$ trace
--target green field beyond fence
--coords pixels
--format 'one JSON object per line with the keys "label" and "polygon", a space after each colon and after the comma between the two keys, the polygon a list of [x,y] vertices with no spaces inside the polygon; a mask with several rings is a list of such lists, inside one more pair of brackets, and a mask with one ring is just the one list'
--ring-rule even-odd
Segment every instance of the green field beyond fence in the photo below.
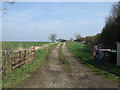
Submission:
{"label": "green field beyond fence", "polygon": [[82,43],[78,42],[67,42],[67,44],[69,51],[79,58],[79,61],[88,66],[94,71],[92,72],[97,72],[97,73],[106,77],[110,79],[120,83],[120,67],[118,67],[114,64],[111,64],[107,62],[106,63],[105,61],[103,65],[99,65],[95,63],[92,57],[93,57],[92,50],[93,48],[92,47],[87,45],[83,45]]}
{"label": "green field beyond fence", "polygon": [[13,50],[22,48],[27,49],[25,48],[30,48],[32,46],[42,46],[42,45],[50,43],[51,42],[2,42],[2,47],[3,51],[5,49],[12,49]]}

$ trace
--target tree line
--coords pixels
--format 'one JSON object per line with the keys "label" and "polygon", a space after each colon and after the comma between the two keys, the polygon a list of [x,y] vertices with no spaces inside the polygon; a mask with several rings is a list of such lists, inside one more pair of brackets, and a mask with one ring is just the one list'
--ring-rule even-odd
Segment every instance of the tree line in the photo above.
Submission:
{"label": "tree line", "polygon": [[102,30],[101,33],[96,34],[96,35],[92,36],[82,37],[75,40],[77,41],[81,41],[79,42],[86,41],[87,44],[94,45],[102,44],[105,46],[103,47],[110,48],[116,48],[116,42],[120,42],[120,1],[116,3],[112,6],[112,9],[110,13],[110,14],[106,19],[105,25]]}

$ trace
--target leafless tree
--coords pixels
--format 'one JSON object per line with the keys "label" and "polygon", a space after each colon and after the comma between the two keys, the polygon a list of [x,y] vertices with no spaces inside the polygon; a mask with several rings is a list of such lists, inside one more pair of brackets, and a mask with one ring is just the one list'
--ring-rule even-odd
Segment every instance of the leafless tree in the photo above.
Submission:
{"label": "leafless tree", "polygon": [[74,35],[76,39],[77,41],[77,39],[81,38],[81,35],[77,33],[74,34]]}
{"label": "leafless tree", "polygon": [[49,39],[50,40],[53,42],[57,41],[56,40],[57,35],[55,34],[50,34]]}

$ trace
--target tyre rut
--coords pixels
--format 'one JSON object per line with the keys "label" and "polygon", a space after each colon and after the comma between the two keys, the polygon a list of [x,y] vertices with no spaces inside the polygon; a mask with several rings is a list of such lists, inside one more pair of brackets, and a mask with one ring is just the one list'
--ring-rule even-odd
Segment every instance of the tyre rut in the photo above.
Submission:
{"label": "tyre rut", "polygon": [[31,78],[29,78],[23,82],[22,81],[21,85],[18,86],[18,88],[67,88],[72,87],[68,78],[67,77],[66,72],[64,72],[63,68],[62,70],[62,65],[60,61],[59,62],[58,54],[58,50],[61,43],[49,54],[49,55],[46,60],[46,63],[39,69],[33,74]]}

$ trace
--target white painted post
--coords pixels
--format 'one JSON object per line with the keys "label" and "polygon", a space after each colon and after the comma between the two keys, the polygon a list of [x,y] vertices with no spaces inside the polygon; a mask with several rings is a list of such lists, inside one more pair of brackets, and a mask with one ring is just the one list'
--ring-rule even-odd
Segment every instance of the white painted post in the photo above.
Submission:
{"label": "white painted post", "polygon": [[120,66],[120,42],[117,42],[117,66]]}

